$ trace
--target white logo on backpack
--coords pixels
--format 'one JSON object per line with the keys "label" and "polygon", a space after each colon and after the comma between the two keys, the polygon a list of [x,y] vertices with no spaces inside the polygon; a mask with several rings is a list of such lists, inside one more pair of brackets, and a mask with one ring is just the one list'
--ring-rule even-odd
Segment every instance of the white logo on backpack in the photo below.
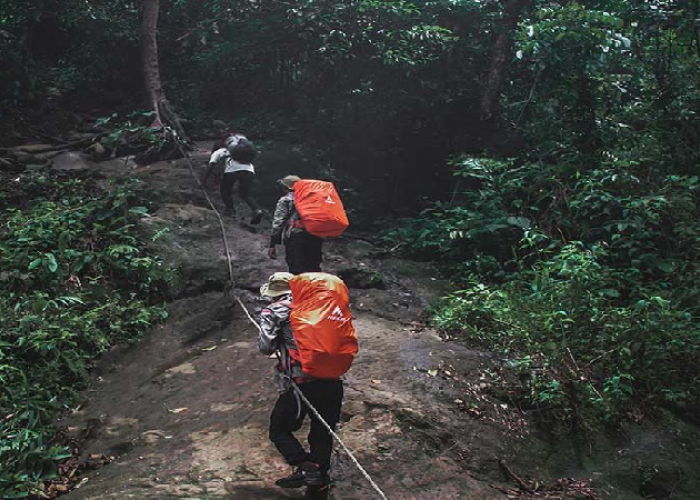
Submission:
{"label": "white logo on backpack", "polygon": [[326,200],[325,202],[328,204],[336,204],[332,199],[330,195],[329,195]]}
{"label": "white logo on backpack", "polygon": [[349,321],[349,319],[344,316],[343,312],[339,306],[336,306],[332,313],[327,317],[328,320],[333,321],[344,322],[342,323]]}

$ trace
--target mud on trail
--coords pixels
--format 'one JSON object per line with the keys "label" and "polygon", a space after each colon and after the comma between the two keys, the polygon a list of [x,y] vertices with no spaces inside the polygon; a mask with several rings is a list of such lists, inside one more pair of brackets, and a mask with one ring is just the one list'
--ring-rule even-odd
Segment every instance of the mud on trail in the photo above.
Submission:
{"label": "mud on trail", "polygon": [[[81,406],[58,423],[83,442],[83,459],[93,454],[114,457],[111,462],[89,475],[68,499],[182,498],[267,499],[301,498],[301,491],[278,489],[273,482],[290,471],[266,436],[268,417],[277,394],[271,378],[274,361],[257,353],[257,333],[240,308],[222,293],[227,281],[227,265],[218,224],[183,159],[140,167],[121,159],[94,164],[74,157],[69,168],[92,169],[107,178],[134,177],[144,181],[156,201],[152,216],[143,223],[144,237],[162,234],[152,245],[179,273],[180,296],[169,305],[170,317],[138,345],[113,349],[100,358]],[[346,380],[346,394],[339,434],[390,499],[479,499],[506,498],[518,487],[503,465],[521,477],[545,480],[574,476],[592,478],[605,498],[641,498],[604,474],[609,464],[594,466],[571,459],[571,450],[553,450],[534,434],[522,411],[492,396],[486,372],[497,360],[491,355],[443,340],[421,322],[427,305],[450,288],[429,265],[381,257],[371,243],[350,236],[325,244],[324,270],[348,277],[361,350]],[[270,221],[254,227],[246,223],[250,216],[247,207],[238,206],[238,218],[225,218],[239,295],[253,312],[264,305],[255,292],[272,272],[286,269],[283,258],[271,261],[266,254]],[[334,499],[371,499],[376,495],[338,446],[333,456]],[[268,147],[258,161],[257,189],[291,171],[289,165],[297,164],[302,175],[311,174],[294,148],[280,144]],[[207,159],[207,143],[192,154],[200,174]],[[271,212],[277,192],[261,194],[267,210]]]}

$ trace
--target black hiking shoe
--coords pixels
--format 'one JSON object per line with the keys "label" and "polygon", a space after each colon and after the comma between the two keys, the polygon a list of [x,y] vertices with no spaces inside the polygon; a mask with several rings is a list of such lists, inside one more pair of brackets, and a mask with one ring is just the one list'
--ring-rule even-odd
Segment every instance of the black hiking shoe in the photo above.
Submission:
{"label": "black hiking shoe", "polygon": [[327,481],[326,484],[319,485],[315,486],[308,486],[305,493],[305,499],[321,500],[325,500],[329,499],[330,485]]}
{"label": "black hiking shoe", "polygon": [[250,221],[250,225],[255,225],[259,224],[262,220],[264,213],[262,210],[258,209],[253,216]]}
{"label": "black hiking shoe", "polygon": [[297,466],[291,475],[277,480],[275,484],[283,488],[299,488],[303,486],[321,486],[324,482],[324,476],[319,469],[317,464],[310,462],[304,462]]}

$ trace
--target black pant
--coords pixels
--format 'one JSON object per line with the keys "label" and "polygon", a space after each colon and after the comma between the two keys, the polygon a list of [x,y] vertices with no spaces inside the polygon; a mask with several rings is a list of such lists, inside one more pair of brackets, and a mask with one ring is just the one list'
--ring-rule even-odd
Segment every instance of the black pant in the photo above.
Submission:
{"label": "black pant", "polygon": [[322,250],[323,240],[305,231],[294,231],[284,243],[286,255],[286,259],[290,273],[295,274],[299,274],[305,272],[321,272]]}
{"label": "black pant", "polygon": [[220,194],[225,206],[233,211],[234,207],[232,196],[233,187],[237,181],[239,185],[239,193],[241,197],[253,211],[258,211],[258,206],[251,194],[254,177],[254,173],[249,171],[241,170],[224,174],[220,184]]}
{"label": "black pant", "polygon": [[[330,467],[332,447],[332,437],[328,431],[308,409],[304,402],[300,401],[301,407],[300,413],[294,390],[291,389],[279,396],[271,415],[269,433],[270,439],[289,464],[294,466],[306,461],[310,461],[319,465],[321,471],[327,473]],[[333,430],[339,422],[343,395],[343,386],[341,380],[320,380],[311,382],[298,384],[301,391]],[[293,434],[301,428],[304,419],[307,414],[311,417],[311,424],[308,440],[310,451],[308,454]]]}

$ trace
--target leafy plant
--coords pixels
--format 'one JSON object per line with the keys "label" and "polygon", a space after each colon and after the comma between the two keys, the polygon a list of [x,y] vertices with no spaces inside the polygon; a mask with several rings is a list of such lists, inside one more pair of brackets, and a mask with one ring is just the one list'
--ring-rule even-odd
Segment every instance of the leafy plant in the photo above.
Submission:
{"label": "leafy plant", "polygon": [[66,457],[66,451],[52,442],[55,415],[68,409],[85,382],[88,368],[96,355],[118,342],[133,342],[145,334],[152,324],[168,315],[160,302],[167,295],[172,274],[160,259],[147,253],[136,236],[136,223],[148,213],[139,203],[138,186],[132,183],[114,185],[108,193],[98,189],[90,180],[63,181],[43,175],[22,177],[21,191],[26,195],[18,207],[3,209],[0,233],[0,413],[0,496],[7,498],[23,497],[35,490],[40,482],[56,475],[56,461]]}
{"label": "leafy plant", "polygon": [[150,121],[146,124],[143,119],[151,119],[155,112],[145,112],[137,111],[129,114],[125,120],[118,121],[118,113],[113,113],[112,115],[98,119],[95,124],[96,127],[108,128],[110,130],[103,140],[104,146],[110,149],[114,149],[123,142],[128,142],[130,148],[135,149],[153,146],[157,148],[163,147],[167,142],[165,136],[157,129],[150,126]]}
{"label": "leafy plant", "polygon": [[440,330],[503,353],[512,368],[531,373],[526,400],[563,420],[576,419],[579,424],[595,419],[620,420],[641,400],[649,407],[671,404],[676,408],[695,407],[700,401],[691,389],[700,382],[697,359],[700,354],[700,330],[696,324],[698,287],[690,282],[698,277],[698,178],[677,175],[645,180],[637,165],[608,159],[598,170],[569,172],[539,163],[518,165],[490,159],[462,157],[452,163],[455,176],[470,187],[456,194],[450,204],[438,203],[415,219],[408,220],[385,236],[387,243],[410,240],[411,244],[397,247],[409,256],[439,260],[462,289],[445,298],[434,310],[433,322]]}

